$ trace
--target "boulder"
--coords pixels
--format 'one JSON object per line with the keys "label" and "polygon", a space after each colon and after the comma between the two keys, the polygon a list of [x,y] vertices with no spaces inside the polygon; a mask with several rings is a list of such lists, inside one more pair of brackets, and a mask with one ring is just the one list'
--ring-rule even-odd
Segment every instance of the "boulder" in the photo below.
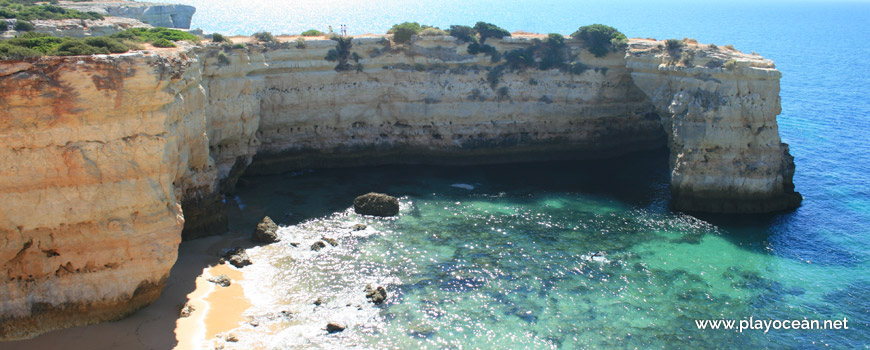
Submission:
{"label": "boulder", "polygon": [[195,309],[191,304],[187,303],[181,308],[179,315],[181,318],[185,318],[191,316],[191,315],[195,310]]}
{"label": "boulder", "polygon": [[239,268],[252,264],[250,258],[245,251],[245,249],[237,247],[227,251],[224,255],[224,259],[232,265]]}
{"label": "boulder", "polygon": [[228,287],[231,285],[231,281],[227,275],[223,274],[220,275],[208,278],[207,281],[217,284],[223,287]]}
{"label": "boulder", "polygon": [[365,287],[366,298],[371,300],[370,301],[375,304],[380,304],[384,302],[387,297],[387,293],[384,287],[378,286],[375,290],[370,284]]}
{"label": "boulder", "polygon": [[337,246],[338,245],[338,241],[336,239],[323,236],[322,238],[321,236],[321,240],[333,246]]}
{"label": "boulder", "polygon": [[366,229],[367,227],[367,225],[363,224],[355,224],[353,227],[353,231],[361,231]]}
{"label": "boulder", "polygon": [[397,198],[385,194],[373,192],[356,197],[353,203],[355,212],[362,215],[369,215],[385,217],[394,216],[398,214],[399,210],[399,204]]}
{"label": "boulder", "polygon": [[346,329],[346,326],[340,323],[336,322],[329,322],[326,327],[327,332],[329,333],[333,333],[340,332]]}
{"label": "boulder", "polygon": [[278,226],[269,216],[265,216],[262,220],[257,226],[252,236],[252,241],[259,243],[272,243],[280,241],[277,234]]}
{"label": "boulder", "polygon": [[327,246],[326,245],[323,241],[318,241],[313,244],[312,243],[311,250],[314,251],[318,251]]}

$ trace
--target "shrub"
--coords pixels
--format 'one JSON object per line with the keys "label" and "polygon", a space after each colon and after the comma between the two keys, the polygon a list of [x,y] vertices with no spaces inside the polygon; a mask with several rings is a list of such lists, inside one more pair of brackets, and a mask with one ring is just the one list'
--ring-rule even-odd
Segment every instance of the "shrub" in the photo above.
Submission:
{"label": "shrub", "polygon": [[477,22],[473,28],[476,30],[480,37],[480,42],[483,43],[488,38],[495,38],[500,39],[504,37],[510,37],[511,35],[508,31],[492,24],[483,22]]}
{"label": "shrub", "polygon": [[4,21],[0,20],[0,32],[5,32],[9,29],[8,28],[9,25],[7,21]]}
{"label": "shrub", "polygon": [[35,29],[34,25],[29,22],[19,20],[14,24],[13,28],[15,31],[24,32],[31,31]]}
{"label": "shrub", "polygon": [[737,68],[738,64],[736,60],[735,59],[731,59],[727,61],[724,64],[725,69],[729,70],[733,70]]}
{"label": "shrub", "polygon": [[713,50],[718,50],[718,46],[714,44],[709,44],[708,47],[709,48]]}
{"label": "shrub", "polygon": [[[0,3],[0,17],[5,18],[15,18],[26,21],[37,20],[85,19],[104,19],[103,16],[95,12],[83,12],[52,5],[34,4],[36,1],[4,1]],[[55,0],[51,3],[57,3]]]}
{"label": "shrub", "polygon": [[395,34],[395,33],[398,29],[399,28],[406,28],[411,30],[415,32],[416,33],[420,32],[423,28],[419,23],[415,22],[405,22],[398,24],[394,24],[387,32],[387,34]]}
{"label": "shrub", "polygon": [[257,32],[253,34],[252,35],[253,38],[260,42],[275,42],[275,37],[269,32],[264,31],[262,32]]}
{"label": "shrub", "polygon": [[423,29],[419,34],[419,35],[424,36],[446,36],[447,34],[445,31],[438,28],[431,27],[429,28]]}
{"label": "shrub", "polygon": [[497,54],[497,50],[492,46],[484,44],[477,43],[473,43],[468,46],[467,51],[468,53],[473,55],[475,54],[482,53],[486,54],[491,55]]}
{"label": "shrub", "polygon": [[310,29],[301,33],[301,36],[307,36],[305,37],[314,36],[322,36],[326,34],[316,29]]}
{"label": "shrub", "polygon": [[223,52],[219,52],[217,56],[217,60],[220,65],[229,65],[231,62],[227,55]]}
{"label": "shrub", "polygon": [[735,47],[734,46],[729,44],[730,45],[725,45],[724,47],[729,50],[733,51],[737,51]]}
{"label": "shrub", "polygon": [[541,43],[540,50],[541,61],[538,69],[545,70],[553,68],[557,68],[564,69],[567,54],[566,49],[565,40],[562,35],[556,33],[552,33]]}
{"label": "shrub", "polygon": [[497,90],[497,92],[498,100],[502,100],[510,98],[509,97],[509,88],[505,86],[501,87]]}
{"label": "shrub", "polygon": [[487,74],[487,81],[489,82],[491,89],[495,89],[499,82],[504,70],[504,65],[500,65],[491,68]]}
{"label": "shrub", "polygon": [[156,27],[154,28],[132,28],[110,35],[111,38],[120,39],[126,39],[139,42],[153,42],[159,39],[163,39],[171,41],[179,41],[186,40],[195,42],[199,42],[199,37],[190,33],[179,30],[160,27]]}
{"label": "shrub", "polygon": [[627,44],[627,39],[624,34],[620,32],[615,28],[600,24],[594,24],[587,26],[582,26],[575,32],[571,34],[572,37],[583,41],[588,47],[589,52],[598,57],[602,57],[606,55],[609,50],[617,50],[624,47],[623,45]]}
{"label": "shrub", "polygon": [[508,66],[512,69],[520,69],[534,66],[535,62],[532,50],[526,49],[517,49],[506,52],[504,55],[504,58]]}
{"label": "shrub", "polygon": [[307,48],[306,47],[306,41],[302,37],[298,37],[296,40],[296,48],[301,49]]}
{"label": "shrub", "polygon": [[583,63],[578,61],[573,61],[575,62],[570,63],[568,67],[568,72],[572,74],[576,74],[578,75],[584,73],[587,69],[588,71],[589,67]]}
{"label": "shrub", "polygon": [[472,27],[459,25],[451,25],[449,31],[449,35],[454,37],[458,39],[459,41],[469,43],[477,43],[476,31]]}
{"label": "shrub", "polygon": [[338,60],[338,51],[335,49],[330,49],[327,53],[327,54],[324,58],[325,60],[333,62]]}
{"label": "shrub", "polygon": [[176,47],[176,46],[172,41],[162,38],[153,41],[151,44],[156,47],[165,48],[169,48]]}
{"label": "shrub", "polygon": [[235,43],[237,44],[233,44],[232,48],[235,49],[242,49],[246,48],[246,45],[242,43]]}
{"label": "shrub", "polygon": [[91,46],[100,48],[104,48],[111,53],[121,53],[129,51],[129,47],[125,45],[118,40],[107,37],[91,37],[83,39],[84,43]]}
{"label": "shrub", "polygon": [[48,34],[33,32],[29,32],[7,41],[8,44],[20,47],[31,49],[39,52],[42,54],[51,54],[60,44],[63,40],[60,38],[52,36]]}
{"label": "shrub", "polygon": [[100,47],[93,47],[80,40],[73,40],[64,40],[53,53],[54,54],[60,56],[88,55],[101,54],[109,54],[108,49]]}
{"label": "shrub", "polygon": [[415,22],[405,22],[403,23],[394,25],[387,33],[389,34],[393,34],[393,40],[397,43],[409,43],[414,34],[415,35],[419,33],[423,30],[419,23]]}
{"label": "shrub", "polygon": [[212,36],[212,42],[218,43],[225,42],[232,43],[232,41],[228,38],[218,33],[213,33]]}
{"label": "shrub", "polygon": [[684,44],[682,41],[675,39],[667,39],[665,42],[665,48],[672,57],[676,57],[680,55],[679,54]]}
{"label": "shrub", "polygon": [[18,60],[35,57],[39,57],[43,55],[41,52],[31,49],[19,46],[11,45],[5,42],[0,44],[0,59],[7,60]]}

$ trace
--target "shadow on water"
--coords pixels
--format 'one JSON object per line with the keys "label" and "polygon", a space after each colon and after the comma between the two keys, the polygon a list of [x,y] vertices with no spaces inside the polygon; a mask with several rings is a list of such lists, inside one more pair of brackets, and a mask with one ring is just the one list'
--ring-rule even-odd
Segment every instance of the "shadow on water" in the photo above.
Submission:
{"label": "shadow on water", "polygon": [[[254,225],[264,215],[268,215],[280,225],[292,225],[314,218],[322,217],[349,208],[356,196],[370,192],[383,192],[399,197],[419,198],[436,195],[443,198],[468,198],[469,193],[489,197],[508,196],[521,198],[553,193],[579,193],[601,197],[639,208],[646,208],[658,212],[666,210],[670,196],[668,188],[667,150],[640,152],[613,159],[466,166],[395,165],[371,167],[303,170],[284,174],[260,176],[243,176],[238,196],[226,199],[232,214],[241,215],[246,226]],[[474,185],[474,192],[450,186],[454,184]],[[254,207],[247,206],[247,202],[260,204]]]}

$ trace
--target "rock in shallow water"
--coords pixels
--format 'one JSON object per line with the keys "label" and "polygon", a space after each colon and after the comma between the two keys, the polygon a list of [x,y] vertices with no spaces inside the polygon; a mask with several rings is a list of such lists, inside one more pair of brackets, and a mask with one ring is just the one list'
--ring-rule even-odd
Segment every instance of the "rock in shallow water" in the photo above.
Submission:
{"label": "rock in shallow water", "polygon": [[321,236],[321,240],[333,246],[337,246],[338,245],[338,241],[336,239],[323,236],[322,238]]}
{"label": "rock in shallow water", "polygon": [[243,248],[237,247],[227,251],[224,255],[224,259],[232,265],[238,268],[241,268],[248,265],[251,265],[252,263],[249,257]]}
{"label": "rock in shallow water", "polygon": [[376,193],[372,192],[367,194],[356,197],[353,203],[355,212],[362,215],[369,215],[386,217],[398,215],[399,210],[399,204],[397,198],[381,193]]}
{"label": "rock in shallow water", "polygon": [[370,285],[366,285],[365,292],[366,298],[370,299],[371,302],[375,304],[380,304],[384,302],[387,297],[387,293],[384,287],[379,286],[375,289]]}
{"label": "rock in shallow water", "polygon": [[314,251],[318,251],[327,246],[326,245],[323,241],[318,241],[313,244],[312,243],[311,250]]}
{"label": "rock in shallow water", "polygon": [[361,231],[366,229],[367,227],[367,225],[363,224],[355,224],[353,227],[353,231]]}
{"label": "rock in shallow water", "polygon": [[278,227],[275,223],[269,216],[265,216],[262,220],[257,226],[254,232],[252,237],[252,241],[259,243],[272,243],[280,241],[277,234]]}
{"label": "rock in shallow water", "polygon": [[207,279],[208,281],[219,285],[223,287],[228,287],[231,285],[231,281],[227,275],[223,274],[217,276],[211,277]]}
{"label": "rock in shallow water", "polygon": [[329,333],[333,333],[340,332],[346,329],[346,326],[340,323],[336,322],[329,322],[326,327],[327,332]]}

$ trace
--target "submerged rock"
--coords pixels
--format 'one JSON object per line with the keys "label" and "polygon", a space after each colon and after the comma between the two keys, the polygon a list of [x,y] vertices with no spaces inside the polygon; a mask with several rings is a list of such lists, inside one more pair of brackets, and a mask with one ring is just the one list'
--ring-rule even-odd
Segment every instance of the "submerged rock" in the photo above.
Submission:
{"label": "submerged rock", "polygon": [[385,194],[372,192],[367,194],[356,197],[353,203],[355,212],[362,215],[369,215],[386,217],[398,215],[399,209],[399,204],[397,198]]}
{"label": "submerged rock", "polygon": [[384,287],[378,286],[375,290],[370,284],[365,287],[365,294],[367,299],[371,299],[369,301],[375,304],[380,304],[384,302],[387,297],[387,293]]}
{"label": "submerged rock", "polygon": [[313,243],[311,247],[311,250],[314,251],[318,251],[327,246],[326,245],[323,241],[318,241],[314,243]]}
{"label": "submerged rock", "polygon": [[238,268],[241,268],[252,264],[252,262],[247,254],[244,249],[239,247],[234,248],[229,250],[224,254],[224,259],[232,265]]}
{"label": "submerged rock", "polygon": [[179,315],[179,317],[184,318],[189,317],[195,310],[195,309],[191,304],[187,303],[181,308]]}
{"label": "submerged rock", "polygon": [[367,227],[367,225],[363,224],[355,224],[353,227],[353,231],[361,231],[366,229]]}
{"label": "submerged rock", "polygon": [[323,236],[322,238],[321,236],[321,240],[326,242],[333,246],[337,246],[338,245],[338,241],[336,239]]}
{"label": "submerged rock", "polygon": [[208,278],[207,281],[217,284],[223,287],[228,287],[231,285],[231,281],[227,275],[223,274],[220,275]]}
{"label": "submerged rock", "polygon": [[346,326],[340,323],[336,322],[329,322],[326,327],[326,331],[329,333],[333,333],[340,332],[346,329]]}
{"label": "submerged rock", "polygon": [[252,241],[259,243],[272,243],[280,241],[277,234],[278,227],[275,223],[269,216],[265,216],[262,220],[257,226],[252,236]]}

